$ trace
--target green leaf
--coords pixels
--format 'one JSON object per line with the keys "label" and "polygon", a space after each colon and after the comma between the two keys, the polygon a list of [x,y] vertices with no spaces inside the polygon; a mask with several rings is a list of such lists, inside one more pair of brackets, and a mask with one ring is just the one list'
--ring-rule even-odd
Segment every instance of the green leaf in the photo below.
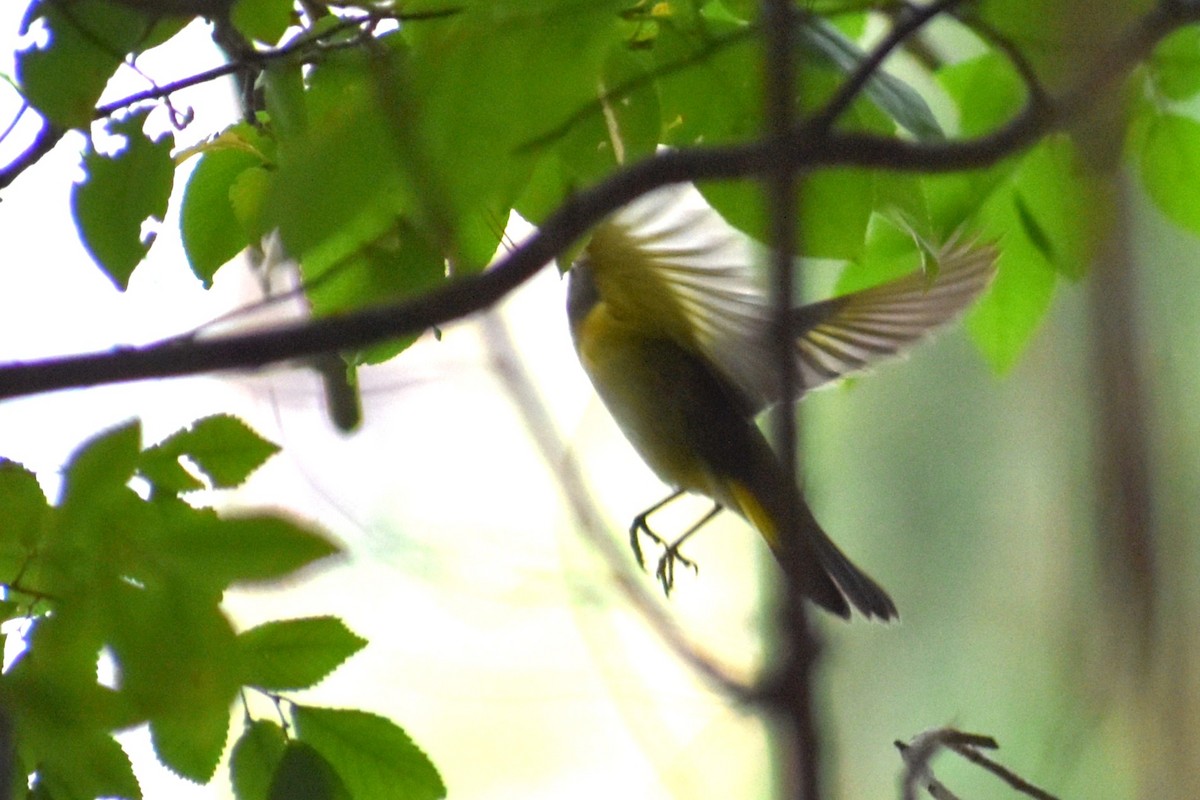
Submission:
{"label": "green leaf", "polygon": [[924,255],[912,231],[897,221],[884,216],[877,216],[872,220],[864,249],[860,257],[844,269],[837,282],[835,294],[841,295],[878,285],[886,281],[906,275],[923,266],[922,262]]}
{"label": "green leaf", "polygon": [[141,800],[142,793],[128,756],[118,742],[110,736],[98,731],[70,730],[56,745],[45,750],[37,766],[38,779],[53,798],[124,798],[128,800]]}
{"label": "green leaf", "polygon": [[1073,140],[1064,135],[1054,135],[1045,139],[1026,154],[1011,179],[1018,221],[1027,239],[1057,271],[1072,279],[1079,279],[1085,274],[1099,243],[1110,226],[1115,207],[1111,181],[1084,163]]}
{"label": "green leaf", "polygon": [[[799,215],[796,228],[801,253],[809,257],[848,259],[856,258],[862,252],[867,226],[875,202],[874,177],[869,171],[852,169],[822,170],[805,177],[799,191]],[[701,184],[700,189],[715,209],[731,224],[760,241],[766,241],[768,228],[767,208],[761,185],[745,182]]]}
{"label": "green leaf", "polygon": [[267,217],[268,213],[267,206],[271,183],[271,171],[266,167],[254,167],[242,171],[233,182],[229,191],[229,198],[234,215],[244,231],[248,242],[260,242],[269,232]]}
{"label": "green leaf", "polygon": [[1057,280],[1055,270],[1022,228],[1014,195],[1011,191],[1003,191],[994,196],[984,208],[983,216],[986,226],[984,237],[1003,242],[997,262],[997,275],[988,291],[967,316],[966,323],[972,337],[994,370],[1002,374],[1013,366],[1043,319],[1049,307]]}
{"label": "green leaf", "polygon": [[73,597],[55,604],[54,613],[38,617],[31,622],[25,653],[3,677],[4,706],[17,715],[24,715],[18,727],[32,724],[29,719],[37,719],[37,736],[45,735],[44,745],[51,749],[57,746],[56,740],[66,729],[108,731],[137,721],[120,694],[97,682],[97,664],[106,634],[103,615],[97,605],[89,606]]}
{"label": "green leaf", "polygon": [[262,138],[252,126],[241,124],[226,131],[208,147],[193,171],[185,188],[180,214],[181,235],[185,253],[193,273],[208,287],[218,269],[255,241],[242,223],[243,216],[235,210],[234,187],[244,173],[263,166],[265,158],[260,148]]}
{"label": "green leaf", "polygon": [[1031,243],[1047,261],[1052,263],[1055,259],[1055,250],[1049,234],[1042,226],[1022,196],[1018,193],[1014,198],[1019,222],[1022,230]]}
{"label": "green leaf", "polygon": [[166,213],[174,176],[174,165],[171,155],[173,137],[168,133],[153,141],[141,132],[148,110],[133,114],[125,120],[110,122],[109,129],[112,134],[125,137],[126,145],[114,156],[101,155],[90,145],[84,157],[85,180],[72,186],[72,211],[82,239],[93,259],[120,290],[124,290],[135,267],[143,260],[154,240],[153,233],[143,239],[142,229],[147,220],[162,221]]}
{"label": "green leaf", "polygon": [[[307,119],[307,124],[285,125],[279,130],[278,168],[272,176],[265,204],[265,228],[278,227],[286,251],[298,260],[331,263],[384,234],[411,202],[404,196],[401,171],[386,118],[381,114],[367,58],[360,54],[341,54],[314,67],[303,111],[279,112],[282,119]],[[351,160],[343,156],[350,151],[356,155]]]}
{"label": "green leaf", "polygon": [[137,722],[129,717],[118,694],[96,682],[96,664],[102,640],[94,610],[60,602],[53,616],[41,617],[32,624],[25,653],[0,677],[0,706],[16,736],[14,742],[19,760],[31,771],[35,765],[40,777],[57,797],[109,797],[140,798],[140,791],[127,756],[111,736],[110,729]]}
{"label": "green leaf", "polygon": [[[24,603],[9,599],[0,601],[0,622],[21,618],[28,618],[30,612],[28,606]],[[7,640],[6,637],[11,634],[2,634],[0,637],[0,647],[3,647]],[[10,588],[6,593],[8,597],[12,597],[16,591]]]}
{"label": "green leaf", "polygon": [[362,711],[295,706],[295,720],[299,740],[310,745],[327,760],[341,778],[354,800],[436,800],[445,796],[446,789],[435,767],[404,731],[388,719]]}
{"label": "green leaf", "polygon": [[1153,84],[1156,90],[1169,99],[1179,101],[1187,100],[1200,92],[1200,28],[1191,24],[1177,30],[1158,44],[1149,61]]}
{"label": "green leaf", "polygon": [[178,452],[173,452],[160,446],[155,446],[143,451],[137,467],[137,472],[150,483],[156,492],[164,492],[174,495],[205,488],[205,483],[190,473],[183,465]]}
{"label": "green leaf", "polygon": [[1195,189],[1200,172],[1200,123],[1182,115],[1164,114],[1152,120],[1146,130],[1140,153],[1140,172],[1142,182],[1155,205],[1175,223],[1195,234],[1200,234],[1200,203],[1196,202]]}
{"label": "green leaf", "polygon": [[321,754],[305,742],[291,741],[287,745],[271,783],[269,800],[350,800],[351,796],[332,766]]}
{"label": "green leaf", "polygon": [[230,758],[230,775],[236,800],[268,800],[271,791],[272,781],[288,743],[284,730],[276,723],[264,720],[256,720],[247,727],[234,745]]}
{"label": "green leaf", "polygon": [[[279,446],[260,436],[243,421],[229,414],[217,414],[197,421],[188,428],[176,432],[160,443],[147,449],[139,462],[139,469],[152,483],[169,491],[180,485],[180,478],[169,465],[185,457],[209,478],[214,489],[235,488],[279,450]],[[195,487],[192,483],[177,491]]]}
{"label": "green leaf", "polygon": [[28,49],[17,53],[16,74],[24,95],[36,109],[57,126],[87,130],[95,116],[94,108],[108,81],[120,65],[125,54],[133,49],[151,27],[147,19],[129,8],[100,0],[78,0],[67,5],[56,2],[38,2],[30,5],[29,24],[46,26],[50,38],[45,47]]}
{"label": "green leaf", "polygon": [[469,262],[460,248],[460,228],[479,213],[510,208],[531,175],[541,142],[581,110],[592,106],[599,94],[605,61],[618,39],[619,3],[609,0],[579,5],[571,0],[542,0],[538,2],[471,5],[453,17],[403,28],[410,45],[407,58],[394,60],[373,78],[388,89],[383,98],[384,116],[405,164],[404,181],[415,212],[413,221],[459,269],[480,269],[484,264]]}
{"label": "green leaf", "polygon": [[1110,27],[1109,23],[1115,12],[1124,13],[1145,0],[1125,0],[1119,3],[1060,3],[1041,0],[979,0],[972,13],[991,33],[1021,54],[1029,63],[1043,86],[1056,88],[1066,76],[1077,70],[1083,41],[1097,42],[1112,41],[1120,29]]}
{"label": "green leaf", "polygon": [[[672,20],[663,23],[653,51],[660,77],[664,134],[668,143],[682,147],[758,138],[762,131],[760,66],[762,53],[744,25],[709,22],[691,29]],[[799,193],[798,240],[803,256],[854,259],[861,253],[868,221],[877,202],[876,177],[870,170],[825,170],[806,176]],[[764,242],[768,231],[766,209],[760,185],[744,181],[702,184],[699,189],[730,224]],[[805,70],[803,89],[804,109],[808,112],[820,107],[840,85],[844,77],[842,70],[820,63]],[[839,122],[841,127],[888,133],[895,127],[872,106],[856,102]],[[813,33],[830,49],[845,39],[836,32]],[[843,67],[854,61],[841,49],[843,59],[833,65]]]}
{"label": "green leaf", "polygon": [[243,683],[271,691],[298,690],[315,685],[366,644],[366,640],[351,632],[341,620],[332,616],[269,622],[244,632],[237,637],[244,667]]}
{"label": "green leaf", "polygon": [[228,736],[232,704],[239,690],[236,639],[230,623],[216,606],[216,597],[176,581],[140,588],[127,584],[117,586],[106,598],[112,650],[120,670],[122,692],[148,720],[154,749],[162,763],[183,777],[206,783],[216,770]]}
{"label": "green leaf", "polygon": [[540,224],[551,214],[558,209],[562,202],[580,187],[576,182],[574,176],[568,172],[557,152],[550,152],[539,160],[527,183],[524,192],[514,204],[515,210],[525,219],[535,225]]}
{"label": "green leaf", "polygon": [[990,51],[982,55],[944,67],[937,74],[938,81],[957,104],[959,112],[959,133],[967,137],[983,135],[1005,124],[1019,111],[1025,100],[1027,92],[1019,76],[1012,68],[1010,63],[997,53]]}
{"label": "green leaf", "polygon": [[[1025,102],[1026,92],[1024,85],[1008,63],[996,54],[990,53],[940,69],[936,77],[958,108],[958,131],[964,138],[984,135],[1004,125],[1016,115]],[[965,222],[971,223],[991,195],[1006,184],[1019,161],[1009,158],[988,169],[964,172],[922,176],[920,183],[924,186],[932,232],[943,238],[949,236]]]}
{"label": "green leaf", "polygon": [[96,504],[100,496],[112,494],[126,485],[133,476],[139,458],[141,435],[141,429],[139,420],[133,420],[109,431],[100,434],[85,442],[71,455],[65,468],[62,506]]}
{"label": "green leaf", "polygon": [[35,475],[16,462],[0,458],[0,509],[3,509],[4,520],[0,527],[0,583],[10,584],[20,571],[32,551],[36,546],[51,518],[50,508]]}
{"label": "green leaf", "polygon": [[648,54],[634,51],[622,44],[612,48],[604,64],[600,85],[605,94],[583,107],[564,129],[556,130],[535,148],[545,151],[530,176],[524,193],[515,206],[524,218],[536,224],[541,222],[575,191],[598,181],[626,163],[631,163],[653,154],[661,137],[661,111],[652,71],[654,66]]}
{"label": "green leaf", "polygon": [[[345,253],[323,248],[310,255],[300,264],[315,315],[324,316],[419,294],[445,281],[446,268],[444,260],[435,248],[417,230],[402,219],[396,219],[391,227],[383,231],[374,239],[352,245],[352,250]],[[377,345],[351,359],[352,363],[376,363],[389,359],[411,344],[417,337],[411,336]],[[358,238],[351,236],[346,245]]]}
{"label": "green leaf", "polygon": [[[234,518],[221,518],[209,510],[194,510],[193,514],[185,518],[181,513],[175,513],[169,525],[154,544],[156,564],[170,574],[189,577],[219,592],[233,583],[266,581],[282,578],[318,560],[340,552],[336,545],[316,530],[278,516],[257,515]],[[190,507],[178,500],[171,500],[169,507],[179,511]]]}
{"label": "green leaf", "polygon": [[235,0],[229,16],[234,26],[248,39],[256,40],[268,45],[273,45],[280,41],[288,28],[294,21],[293,0]]}
{"label": "green leaf", "polygon": [[761,99],[763,95],[759,73],[760,53],[749,27],[729,24],[711,24],[699,30],[688,29],[672,20],[663,20],[653,51],[659,87],[665,143],[681,147],[748,139],[761,134]]}
{"label": "green leaf", "polygon": [[304,135],[308,128],[303,70],[301,64],[288,60],[271,62],[264,71],[261,78],[266,109],[272,128],[280,138],[291,139]]}

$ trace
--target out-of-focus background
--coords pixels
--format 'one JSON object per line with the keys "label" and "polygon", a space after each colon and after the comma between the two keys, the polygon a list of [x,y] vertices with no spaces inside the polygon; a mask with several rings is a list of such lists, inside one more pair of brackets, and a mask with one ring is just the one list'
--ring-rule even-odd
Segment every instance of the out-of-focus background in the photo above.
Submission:
{"label": "out-of-focus background", "polygon": [[[1184,797],[1200,780],[1200,687],[1196,629],[1200,476],[1200,274],[1197,243],[1160,220],[1135,194],[1126,206],[1130,317],[1115,318],[1087,284],[1061,286],[1046,324],[1010,375],[990,375],[960,329],[872,375],[816,394],[803,404],[805,489],[822,523],[851,556],[892,591],[903,619],[890,626],[822,619],[821,710],[830,797],[896,797],[901,762],[891,743],[944,724],[996,736],[1001,762],[1063,798]],[[316,378],[302,370],[145,383],[30,398],[0,404],[0,454],[37,470],[53,493],[57,469],[84,438],[135,415],[144,419],[147,439],[160,438],[204,414],[232,410],[285,450],[226,505],[282,507],[320,521],[347,544],[350,558],[286,588],[232,594],[226,607],[242,627],[271,617],[337,613],[372,643],[308,696],[312,702],[365,708],[393,717],[429,753],[456,798],[600,797],[767,798],[772,786],[769,743],[756,716],[708,686],[671,654],[620,592],[612,564],[598,556],[567,510],[561,478],[577,463],[618,547],[631,517],[665,493],[614,428],[575,363],[562,312],[563,284],[549,268],[486,319],[447,327],[441,342],[428,337],[390,365],[363,371],[365,427],[344,438],[325,421]],[[187,275],[172,218],[126,294],[117,293],[89,260],[69,223],[68,196],[82,140],[72,137],[4,193],[0,224],[4,252],[0,306],[0,361],[147,342],[191,328],[256,298],[257,282],[246,270],[229,268],[208,293]],[[680,571],[675,594],[660,605],[700,647],[737,674],[752,677],[769,647],[774,564],[748,527],[726,515],[686,546],[700,572]],[[1096,457],[1120,433],[1145,444],[1148,505],[1125,553],[1099,525],[1115,486]],[[223,778],[204,788],[181,783],[153,764],[144,733],[128,735],[148,797],[226,797]],[[965,798],[1003,798],[1013,793],[977,768],[943,755],[935,764],[938,777]],[[1131,338],[1136,370],[1102,378],[1101,330]],[[215,84],[188,96],[197,111],[233,114],[229,87]],[[1103,416],[1138,386],[1147,427],[1140,438],[1130,416]],[[701,501],[666,511],[656,526],[680,530],[706,507]],[[0,119],[12,119],[19,101],[7,87],[0,94]],[[1119,570],[1148,546],[1153,569]],[[531,436],[531,396],[550,413]],[[636,573],[629,558],[620,568],[656,594],[653,576]],[[197,65],[209,64],[203,29],[195,31]],[[14,31],[17,7],[4,8],[0,31]],[[5,162],[21,139],[16,134],[1,146]],[[1122,462],[1115,477],[1134,475],[1133,462]]]}

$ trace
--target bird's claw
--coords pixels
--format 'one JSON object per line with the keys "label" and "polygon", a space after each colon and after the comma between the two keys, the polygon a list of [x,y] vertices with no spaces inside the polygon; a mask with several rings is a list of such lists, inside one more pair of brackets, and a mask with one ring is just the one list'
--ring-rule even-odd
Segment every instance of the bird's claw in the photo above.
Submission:
{"label": "bird's claw", "polygon": [[646,568],[645,559],[640,540],[641,536],[645,536],[664,550],[656,565],[655,576],[661,584],[665,595],[669,596],[674,584],[676,562],[680,563],[698,574],[698,567],[696,563],[682,554],[679,549],[683,539],[669,542],[654,532],[646,521],[646,515],[642,514],[634,518],[629,530],[631,548],[638,565],[642,570]]}
{"label": "bird's claw", "polygon": [[683,555],[679,550],[680,540],[665,546],[664,552],[659,560],[654,574],[662,586],[665,596],[669,596],[674,584],[676,563],[680,563],[692,570],[694,574],[698,574],[698,566],[696,562]]}
{"label": "bird's claw", "polygon": [[652,531],[647,522],[647,513],[636,515],[629,527],[630,545],[639,568],[645,571],[645,561],[640,541],[641,535],[645,535],[658,545],[666,547],[668,543]]}

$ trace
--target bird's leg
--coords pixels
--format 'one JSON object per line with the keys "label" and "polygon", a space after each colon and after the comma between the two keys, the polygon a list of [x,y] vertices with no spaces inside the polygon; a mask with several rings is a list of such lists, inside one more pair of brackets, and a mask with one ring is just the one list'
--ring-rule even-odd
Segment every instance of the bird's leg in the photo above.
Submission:
{"label": "bird's leg", "polygon": [[[663,588],[665,595],[669,596],[674,583],[675,565],[678,562],[698,573],[698,567],[696,563],[682,555],[679,551],[680,546],[692,535],[711,520],[722,510],[723,506],[718,503],[714,503],[713,507],[699,520],[690,527],[679,537],[669,544],[665,545],[664,553],[660,558],[655,573]],[[659,544],[665,544],[660,539]]]}
{"label": "bird's leg", "polygon": [[675,489],[670,495],[635,516],[629,528],[630,541],[631,549],[640,568],[645,569],[645,564],[639,536],[644,534],[657,544],[664,547],[668,547],[668,542],[652,531],[647,522],[648,517],[682,495],[683,489]]}

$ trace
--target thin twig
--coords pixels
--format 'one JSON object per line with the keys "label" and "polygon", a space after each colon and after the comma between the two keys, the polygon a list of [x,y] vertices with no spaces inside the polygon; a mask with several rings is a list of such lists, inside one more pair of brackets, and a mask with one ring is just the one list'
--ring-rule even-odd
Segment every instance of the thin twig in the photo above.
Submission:
{"label": "thin twig", "polygon": [[[331,51],[360,45],[358,39],[342,43],[329,43],[329,40],[346,31],[376,24],[384,20],[416,21],[438,19],[461,13],[457,7],[409,13],[376,11],[364,15],[346,18],[337,24],[307,37],[302,37],[280,48],[244,54],[242,58],[160,86],[156,85],[118,100],[96,107],[93,113],[93,120],[104,119],[143,102],[167,100],[175,93],[237,73],[250,67],[259,67],[300,54],[307,63]],[[42,130],[33,144],[16,159],[0,170],[0,189],[9,185],[23,172],[47,154],[66,131],[44,122]],[[172,122],[177,128],[185,115],[171,109]]]}
{"label": "thin twig", "polygon": [[998,749],[999,745],[994,738],[984,735],[967,733],[953,728],[941,728],[928,731],[917,736],[909,743],[894,742],[905,764],[903,787],[903,800],[916,800],[918,790],[924,788],[936,800],[956,800],[956,796],[934,776],[930,765],[934,757],[941,749],[948,749],[998,777],[1015,790],[1035,800],[1059,800],[1054,796],[1032,784],[1012,771],[981,753],[980,749]]}
{"label": "thin twig", "polygon": [[241,58],[170,83],[148,89],[97,107],[93,119],[103,119],[139,103],[164,99],[177,92],[228,76],[251,67],[259,68],[276,61],[285,60],[297,54],[303,54],[307,57],[315,57],[326,52],[332,47],[327,41],[347,31],[378,23],[382,19],[387,19],[395,16],[374,13],[361,16],[348,17],[324,30],[307,37],[302,37],[282,47],[270,50],[243,53]]}
{"label": "thin twig", "polygon": [[861,93],[893,51],[934,18],[951,10],[964,0],[936,0],[927,5],[907,8],[906,12],[899,16],[891,31],[870,52],[841,85],[822,111],[813,118],[810,124],[812,130],[822,133],[828,132]]}
{"label": "thin twig", "polygon": [[1058,800],[1058,798],[1024,779],[1008,768],[992,760],[971,745],[960,743],[949,743],[948,748],[969,761],[983,768],[1002,780],[1015,790],[1036,800]]}
{"label": "thin twig", "polygon": [[37,162],[54,148],[66,133],[66,129],[57,127],[44,120],[41,128],[31,144],[15,159],[3,168],[0,172],[0,189],[7,187],[25,170]]}

